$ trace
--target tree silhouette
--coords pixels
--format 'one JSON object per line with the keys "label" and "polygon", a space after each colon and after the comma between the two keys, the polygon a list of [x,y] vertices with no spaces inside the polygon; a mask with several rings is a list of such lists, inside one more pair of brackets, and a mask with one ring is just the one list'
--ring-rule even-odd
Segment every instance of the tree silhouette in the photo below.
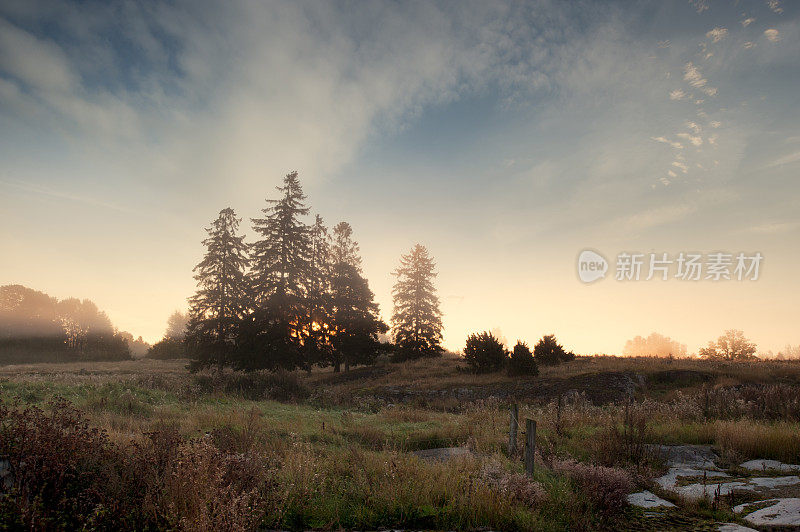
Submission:
{"label": "tree silhouette", "polygon": [[504,346],[491,332],[484,332],[479,334],[472,334],[468,337],[464,351],[464,356],[465,360],[473,372],[478,373],[486,373],[496,371],[502,368],[508,357]]}
{"label": "tree silhouette", "polygon": [[331,251],[331,277],[330,281],[332,309],[332,343],[333,349],[330,360],[335,372],[339,372],[341,365],[348,371],[351,365],[373,363],[380,347],[378,335],[387,331],[389,327],[380,319],[378,306],[365,278],[361,274],[361,260],[358,243],[354,241],[352,228],[348,222],[340,222],[334,227]]}
{"label": "tree silhouette", "polygon": [[393,291],[394,310],[392,317],[393,332],[396,348],[395,358],[399,360],[441,355],[442,327],[441,313],[433,281],[436,276],[435,263],[424,246],[416,244],[410,253],[401,257],[400,267],[393,273],[397,278]]}
{"label": "tree silhouette", "polygon": [[190,317],[186,337],[189,354],[197,359],[193,365],[194,369],[214,365],[221,366],[236,365],[235,356],[241,323],[246,311],[247,290],[245,272],[248,264],[247,249],[243,236],[236,235],[240,221],[231,207],[221,210],[218,217],[207,230],[208,236],[203,242],[207,249],[204,258],[194,269],[198,290],[190,300]]}
{"label": "tree silhouette", "polygon": [[564,362],[574,359],[574,353],[565,351],[561,345],[557,341],[555,335],[546,335],[534,346],[534,358],[537,363],[548,365],[558,364]]}
{"label": "tree silhouette", "polygon": [[740,330],[731,329],[726,331],[725,334],[719,337],[716,342],[710,341],[708,347],[700,349],[700,355],[705,358],[732,360],[745,360],[755,358],[756,344],[745,338],[743,332]]}
{"label": "tree silhouette", "polygon": [[353,229],[349,223],[342,221],[337,224],[333,230],[333,245],[331,248],[332,264],[346,263],[352,265],[360,274],[361,270],[361,258],[358,243],[353,240]]}
{"label": "tree silhouette", "polygon": [[252,330],[249,335],[250,349],[253,353],[249,360],[243,361],[246,368],[294,369],[300,367],[309,368],[309,362],[304,354],[304,344],[309,326],[308,295],[311,273],[311,229],[300,219],[309,213],[297,172],[286,174],[282,186],[276,187],[280,194],[280,199],[267,201],[268,207],[262,210],[264,217],[252,219],[254,230],[263,238],[252,245],[251,296],[254,308]]}
{"label": "tree silhouette", "polygon": [[333,308],[333,359],[334,371],[339,372],[340,363],[344,363],[344,368],[347,372],[352,364],[373,364],[380,347],[378,335],[387,331],[389,327],[379,318],[379,308],[366,281],[353,264],[346,262],[339,262],[334,266],[331,284]]}
{"label": "tree silhouette", "polygon": [[331,291],[332,262],[331,245],[331,239],[321,217],[317,215],[310,232],[311,246],[307,307],[308,311],[306,338],[305,346],[306,368],[310,370],[311,364],[326,364],[331,360],[333,348],[330,339],[332,332],[333,307]]}
{"label": "tree silhouette", "polygon": [[509,373],[512,375],[538,375],[538,367],[531,351],[527,344],[519,340],[514,347],[509,360]]}

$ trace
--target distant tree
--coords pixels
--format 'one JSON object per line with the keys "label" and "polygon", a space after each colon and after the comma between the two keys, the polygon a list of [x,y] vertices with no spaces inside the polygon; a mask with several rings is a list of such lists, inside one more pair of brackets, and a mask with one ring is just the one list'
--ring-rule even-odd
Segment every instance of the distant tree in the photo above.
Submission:
{"label": "distant tree", "polygon": [[742,331],[732,329],[727,331],[715,341],[710,341],[707,347],[700,349],[700,355],[705,358],[729,360],[746,360],[755,358],[756,345],[746,338]]}
{"label": "distant tree", "polygon": [[787,360],[796,359],[800,358],[800,345],[794,346],[787,344],[784,349],[777,354],[776,358],[780,360]]}
{"label": "distant tree", "polygon": [[507,353],[503,344],[490,332],[484,332],[479,334],[475,333],[470,335],[467,340],[464,350],[464,358],[472,371],[476,373],[485,373],[497,371],[501,369],[507,360]]}
{"label": "distant tree", "polygon": [[164,337],[176,340],[181,341],[185,338],[189,321],[189,315],[176,310],[176,311],[168,317],[167,326]]}
{"label": "distant tree", "polygon": [[392,328],[396,349],[395,358],[401,360],[440,355],[443,350],[441,346],[442,336],[442,320],[433,280],[436,276],[435,264],[425,247],[417,244],[410,253],[401,257],[400,267],[393,273],[397,278],[393,291],[394,310],[392,317]]}
{"label": "distant tree", "polygon": [[231,207],[221,210],[218,217],[207,230],[208,236],[203,242],[206,250],[203,260],[194,268],[198,289],[190,301],[189,321],[186,334],[187,352],[195,359],[193,369],[215,365],[219,367],[237,365],[236,353],[239,333],[246,310],[247,297],[245,273],[248,264],[247,249],[243,236],[237,234],[240,221]]}
{"label": "distant tree", "polygon": [[[147,356],[149,358],[165,360],[170,359],[179,359],[187,357],[186,344],[186,335],[190,320],[189,315],[176,310],[167,320],[167,327],[163,338],[148,349]],[[231,365],[233,361],[229,361]]]}
{"label": "distant tree", "polygon": [[19,285],[8,285],[0,287],[0,339],[21,338],[55,338],[57,342],[63,342],[64,332],[59,319],[57,309],[58,300],[44,293]]}
{"label": "distant tree", "polygon": [[509,373],[512,375],[538,375],[538,367],[534,358],[533,354],[527,344],[519,340],[514,347],[509,360]]}
{"label": "distant tree", "polygon": [[249,349],[252,354],[248,359],[242,361],[245,369],[310,368],[310,363],[304,346],[309,326],[308,294],[311,272],[311,229],[300,219],[309,212],[296,171],[286,175],[282,186],[276,187],[281,199],[267,201],[268,207],[262,210],[264,217],[252,219],[254,231],[262,238],[252,245],[251,296],[254,305],[253,326]]}
{"label": "distant tree", "polygon": [[122,333],[117,333],[107,315],[90,300],[71,298],[60,301],[45,294],[20,285],[0,286],[0,362],[19,362],[85,360],[117,360],[130,358],[130,349]]}
{"label": "distant tree", "polygon": [[639,336],[627,341],[623,353],[626,356],[681,357],[686,356],[687,349],[685,344],[680,343],[660,334],[653,332],[646,338]]}
{"label": "distant tree", "polygon": [[547,365],[559,364],[574,359],[575,355],[571,352],[566,352],[563,348],[557,341],[555,335],[546,335],[534,346],[534,358],[538,364]]}
{"label": "distant tree", "polygon": [[144,341],[141,335],[137,338],[134,338],[133,334],[125,331],[116,333],[126,342],[133,358],[142,358],[146,356],[152,346],[145,341]]}

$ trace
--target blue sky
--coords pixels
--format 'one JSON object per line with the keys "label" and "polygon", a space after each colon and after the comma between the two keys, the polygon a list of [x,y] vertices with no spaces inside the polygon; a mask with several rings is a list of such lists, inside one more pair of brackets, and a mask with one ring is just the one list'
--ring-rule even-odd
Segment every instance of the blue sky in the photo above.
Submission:
{"label": "blue sky", "polygon": [[[223,207],[232,206],[248,225],[285,172],[298,170],[312,206],[329,224],[350,220],[362,247],[366,274],[387,318],[390,311],[391,274],[400,254],[419,241],[427,245],[439,264],[446,345],[458,350],[469,332],[497,327],[511,340],[553,332],[577,352],[619,352],[627,339],[657,330],[689,345],[691,351],[731,326],[744,329],[765,351],[800,342],[796,332],[800,222],[800,105],[800,6],[790,2],[739,1],[609,2],[79,2],[6,0],[0,7],[0,203],[3,260],[0,283],[19,282],[56,295],[89,297],[105,308],[118,326],[154,341],[162,334],[167,316],[193,292],[191,270],[201,255],[203,229]],[[586,287],[575,278],[575,257],[588,246],[613,258],[618,252],[759,251],[765,256],[764,276],[755,283],[602,282]]]}

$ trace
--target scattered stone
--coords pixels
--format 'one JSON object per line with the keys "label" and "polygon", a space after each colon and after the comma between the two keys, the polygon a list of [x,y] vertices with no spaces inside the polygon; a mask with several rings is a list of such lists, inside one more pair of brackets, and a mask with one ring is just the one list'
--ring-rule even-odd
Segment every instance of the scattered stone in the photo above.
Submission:
{"label": "scattered stone", "polygon": [[461,447],[452,447],[428,449],[415,451],[411,454],[413,454],[421,459],[429,461],[446,461],[457,457],[473,455],[468,447],[463,446]]}
{"label": "scattered stone", "polygon": [[753,503],[749,503],[738,505],[733,508],[734,512],[738,513],[742,513],[753,507],[766,503],[771,503],[767,506],[756,510],[744,516],[746,521],[757,526],[800,526],[800,498],[779,498]]}
{"label": "scattered stone", "polygon": [[752,471],[769,471],[792,472],[800,471],[800,465],[790,464],[786,464],[776,460],[762,459],[754,459],[740,464],[740,467]]}
{"label": "scattered stone", "polygon": [[661,498],[649,491],[644,491],[637,493],[629,494],[627,497],[628,503],[634,506],[645,508],[670,507],[676,507],[673,503]]}

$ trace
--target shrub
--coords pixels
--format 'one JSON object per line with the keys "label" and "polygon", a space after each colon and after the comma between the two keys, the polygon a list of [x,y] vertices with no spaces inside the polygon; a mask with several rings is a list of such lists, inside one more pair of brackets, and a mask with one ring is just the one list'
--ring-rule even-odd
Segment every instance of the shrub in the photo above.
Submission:
{"label": "shrub", "polygon": [[534,356],[537,363],[548,365],[560,364],[560,363],[573,360],[575,356],[573,352],[566,352],[563,348],[557,341],[554,335],[546,335],[534,346]]}
{"label": "shrub", "polygon": [[10,475],[5,478],[11,489],[0,495],[0,521],[17,524],[24,529],[78,529],[97,527],[101,528],[104,521],[114,522],[112,512],[120,495],[119,471],[114,467],[124,459],[109,441],[105,433],[89,426],[84,416],[62,398],[50,404],[51,412],[47,413],[35,406],[20,409],[0,403],[0,455],[5,458]]}
{"label": "shrub", "polygon": [[488,332],[484,332],[479,334],[473,334],[468,337],[464,351],[464,358],[474,373],[486,373],[499,370],[503,365],[508,357],[505,348],[493,334]]}
{"label": "shrub", "polygon": [[616,468],[582,463],[572,460],[556,460],[553,464],[553,470],[568,477],[579,492],[581,500],[590,505],[604,519],[609,519],[619,515],[627,504],[627,495],[634,486],[632,479],[624,470]]}
{"label": "shrub", "polygon": [[514,375],[538,375],[538,367],[531,351],[526,343],[519,341],[514,347],[509,360],[509,374]]}
{"label": "shrub", "polygon": [[163,360],[186,358],[187,356],[185,344],[182,340],[169,337],[165,337],[150,348],[147,353],[147,358]]}

